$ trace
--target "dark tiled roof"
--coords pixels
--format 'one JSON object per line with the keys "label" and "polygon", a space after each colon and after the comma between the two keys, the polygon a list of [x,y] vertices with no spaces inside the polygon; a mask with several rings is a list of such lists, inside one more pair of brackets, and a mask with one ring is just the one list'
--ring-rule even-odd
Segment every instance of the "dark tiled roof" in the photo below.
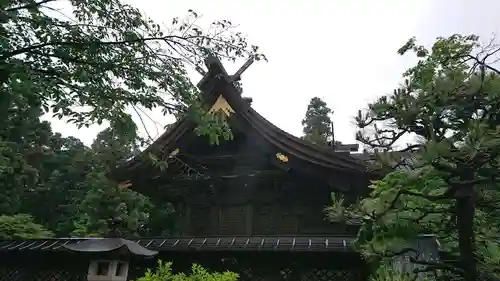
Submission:
{"label": "dark tiled roof", "polygon": [[[184,237],[180,238],[173,237],[165,238],[153,238],[131,239],[133,241],[150,250],[162,252],[185,251],[292,251],[311,251],[315,252],[336,251],[352,251],[352,243],[355,238],[343,237],[292,237],[288,236],[284,237],[254,237],[204,237],[188,238]],[[78,243],[92,239],[104,239],[102,238],[61,238],[59,239],[41,239],[19,240],[0,240],[0,252],[23,251],[68,251],[64,246],[69,244]]]}

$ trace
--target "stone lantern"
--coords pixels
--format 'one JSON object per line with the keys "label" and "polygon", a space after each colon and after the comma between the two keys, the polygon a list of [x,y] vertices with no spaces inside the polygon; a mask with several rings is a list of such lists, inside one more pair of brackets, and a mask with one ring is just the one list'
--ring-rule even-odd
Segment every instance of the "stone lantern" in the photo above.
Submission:
{"label": "stone lantern", "polygon": [[[411,263],[411,258],[417,261],[430,262],[435,262],[439,261],[439,252],[440,244],[435,235],[421,235],[412,243],[411,247],[414,251],[409,252],[399,256],[393,258],[393,268],[399,271],[411,273],[416,269],[420,269],[424,267],[424,266],[417,264]],[[417,277],[424,279],[428,277],[426,272],[420,272]]]}
{"label": "stone lantern", "polygon": [[88,254],[90,257],[87,279],[89,281],[126,281],[128,277],[129,265],[131,258],[150,258],[155,256],[158,252],[149,250],[132,241],[120,238],[97,238],[95,239],[89,239],[79,243],[68,244],[64,246],[69,251]]}

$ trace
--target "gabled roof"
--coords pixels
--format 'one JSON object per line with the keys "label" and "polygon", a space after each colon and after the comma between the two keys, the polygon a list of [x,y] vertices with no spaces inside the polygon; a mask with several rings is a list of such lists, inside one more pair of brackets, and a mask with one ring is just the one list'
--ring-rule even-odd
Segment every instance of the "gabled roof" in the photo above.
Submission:
{"label": "gabled roof", "polygon": [[[206,101],[214,107],[220,107],[219,103],[226,102],[232,112],[231,116],[235,115],[281,153],[292,159],[299,159],[320,168],[351,173],[366,173],[365,163],[351,156],[347,153],[337,152],[328,147],[321,147],[310,143],[294,136],[280,129],[267,120],[252,108],[249,102],[243,98],[219,60],[214,57],[208,57],[205,62],[209,71],[197,85],[205,96]],[[116,180],[123,181],[130,180],[123,177],[146,163],[148,157],[142,157],[150,153],[162,153],[167,156],[174,150],[177,143],[182,136],[193,131],[197,125],[186,117],[179,120],[166,132],[162,135],[148,148],[139,155],[123,164],[110,174]]]}

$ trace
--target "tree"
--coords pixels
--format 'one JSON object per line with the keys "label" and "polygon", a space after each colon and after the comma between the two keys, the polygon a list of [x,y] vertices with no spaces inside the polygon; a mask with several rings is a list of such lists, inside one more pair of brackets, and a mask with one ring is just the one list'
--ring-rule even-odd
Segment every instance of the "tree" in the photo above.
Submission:
{"label": "tree", "polygon": [[118,187],[117,184],[108,180],[103,173],[91,172],[87,177],[86,181],[81,183],[88,191],[78,205],[78,214],[73,219],[73,223],[74,229],[71,233],[72,236],[83,237],[104,237],[112,235],[123,237],[133,237],[144,236],[155,237],[172,234],[175,230],[175,208],[168,202],[156,205],[153,203],[158,203],[143,195],[128,189]]}
{"label": "tree", "polygon": [[[22,215],[27,213],[31,222],[50,230],[57,236],[68,237],[71,233],[81,236],[97,235],[102,236],[114,231],[130,236],[139,234],[148,235],[156,235],[170,233],[173,227],[173,209],[168,202],[154,206],[148,198],[129,190],[117,190],[117,184],[106,179],[105,174],[117,161],[134,155],[143,144],[135,134],[119,135],[128,129],[121,126],[128,124],[135,125],[131,122],[117,122],[99,134],[91,148],[87,147],[79,140],[72,137],[64,138],[59,133],[53,134],[49,123],[39,121],[42,111],[38,108],[25,106],[21,107],[12,106],[9,110],[9,118],[0,124],[0,136],[2,147],[1,155],[0,184],[3,191],[0,200],[0,215],[7,215],[9,219],[20,218],[20,222],[27,222]],[[122,220],[122,225],[113,227],[111,219]]]}
{"label": "tree", "polygon": [[[120,122],[131,121],[126,110],[131,108],[140,113],[145,109],[160,108],[166,112],[185,112],[190,105],[192,110],[202,111],[198,93],[186,74],[186,64],[200,67],[205,56],[212,54],[220,58],[234,60],[239,57],[250,56],[260,59],[265,57],[258,53],[258,47],[248,44],[240,32],[233,32],[235,26],[229,21],[214,21],[207,32],[195,24],[199,16],[191,9],[186,20],[174,18],[170,27],[164,28],[150,19],[143,16],[139,10],[118,0],[80,1],[43,0],[37,1],[16,0],[1,2],[0,7],[2,25],[0,29],[0,90],[2,94],[0,102],[0,117],[5,120],[9,108],[22,100],[30,106],[39,107],[59,118],[67,117],[69,121],[81,126],[108,121]],[[62,2],[71,4],[72,14],[54,16],[54,5]],[[213,118],[204,114],[194,114],[202,124],[204,118]]]}
{"label": "tree", "polygon": [[334,112],[327,106],[327,104],[318,97],[313,97],[308,105],[305,117],[302,121],[304,135],[303,138],[313,143],[320,145],[327,145],[327,142],[333,137],[332,130],[332,121],[328,115]]}
{"label": "tree", "polygon": [[31,214],[36,220],[55,233],[55,235],[68,237],[70,232],[74,229],[74,225],[73,220],[79,209],[78,206],[85,195],[87,191],[85,187],[86,176],[93,168],[92,162],[89,159],[89,148],[84,145],[80,140],[72,137],[64,138],[58,133],[51,135],[50,141],[45,147],[45,153],[39,161],[37,169],[39,175],[35,184],[30,187],[25,187],[31,192],[27,192],[24,196],[20,212]]}
{"label": "tree", "polygon": [[126,159],[137,153],[140,144],[136,135],[121,135],[124,130],[121,126],[131,122],[117,122],[98,134],[89,151],[88,160],[92,167],[86,174],[85,180],[80,182],[81,188],[87,191],[79,205],[79,213],[76,219],[76,229],[73,234],[79,236],[100,236],[115,235],[132,237],[139,235],[143,227],[147,222],[153,205],[148,198],[131,190],[119,188],[117,184],[106,178],[106,174],[114,167],[119,160]]}
{"label": "tree", "polygon": [[104,237],[114,235],[124,237],[133,237],[138,236],[143,226],[147,222],[150,210],[152,205],[148,198],[127,189],[121,189],[115,184],[106,179],[104,175],[100,173],[90,173],[87,177],[88,191],[83,200],[79,206],[79,214],[75,221],[76,228],[72,234],[79,237]]}
{"label": "tree", "polygon": [[11,103],[7,111],[8,117],[0,123],[0,185],[2,189],[2,195],[0,201],[0,215],[11,215],[22,213],[31,215],[34,222],[40,223],[57,234],[66,235],[72,230],[73,226],[68,226],[68,220],[76,211],[77,206],[72,203],[83,197],[84,192],[76,188],[76,184],[83,181],[86,169],[83,159],[87,149],[80,141],[74,138],[64,138],[59,134],[53,134],[49,123],[40,121],[42,110],[38,107],[30,106],[26,99],[20,97],[15,103]]}
{"label": "tree", "polygon": [[21,206],[25,197],[34,186],[40,176],[39,172],[40,164],[46,153],[45,147],[49,144],[52,133],[48,122],[41,122],[39,118],[41,114],[40,108],[30,106],[24,98],[17,101],[17,105],[11,105],[3,111],[0,114],[5,114],[4,118],[0,125],[0,185],[2,192],[0,196],[0,214],[6,214],[11,215],[21,211]]}
{"label": "tree", "polygon": [[[364,223],[357,237],[361,247],[369,252],[384,255],[408,250],[409,240],[417,234],[436,233],[450,252],[451,260],[430,265],[429,269],[440,269],[460,276],[468,281],[477,280],[479,267],[484,275],[497,265],[500,252],[496,252],[496,261],[485,253],[486,245],[497,244],[499,226],[497,212],[492,212],[492,207],[500,199],[498,187],[498,172],[500,135],[497,128],[500,116],[500,72],[489,64],[500,48],[492,42],[486,45],[480,45],[477,36],[454,35],[447,38],[438,38],[430,50],[418,45],[413,37],[399,51],[400,55],[412,50],[419,58],[418,64],[404,73],[405,83],[390,95],[384,96],[374,103],[370,104],[366,112],[360,112],[356,119],[360,130],[356,138],[373,150],[381,165],[398,170],[389,174],[374,184],[371,195],[357,204],[349,207],[343,206],[341,200],[336,200],[328,211],[331,219],[356,218]],[[414,142],[398,150],[398,143],[407,135],[416,137]]]}
{"label": "tree", "polygon": [[24,214],[19,214],[11,216],[0,215],[0,239],[28,239],[45,238],[52,237],[53,233],[46,229],[42,226],[38,224],[34,223],[33,219],[30,215]]}

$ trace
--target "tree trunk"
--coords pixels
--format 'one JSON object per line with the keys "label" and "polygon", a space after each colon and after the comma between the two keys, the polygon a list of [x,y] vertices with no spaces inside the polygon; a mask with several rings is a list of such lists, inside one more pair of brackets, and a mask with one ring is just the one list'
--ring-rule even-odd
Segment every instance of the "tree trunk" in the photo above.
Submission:
{"label": "tree trunk", "polygon": [[464,271],[464,281],[476,281],[478,275],[475,254],[475,239],[473,222],[475,213],[475,204],[473,187],[469,186],[470,187],[461,187],[462,191],[457,192],[457,201],[456,208],[457,222],[459,241],[459,249],[461,262],[461,266]]}

